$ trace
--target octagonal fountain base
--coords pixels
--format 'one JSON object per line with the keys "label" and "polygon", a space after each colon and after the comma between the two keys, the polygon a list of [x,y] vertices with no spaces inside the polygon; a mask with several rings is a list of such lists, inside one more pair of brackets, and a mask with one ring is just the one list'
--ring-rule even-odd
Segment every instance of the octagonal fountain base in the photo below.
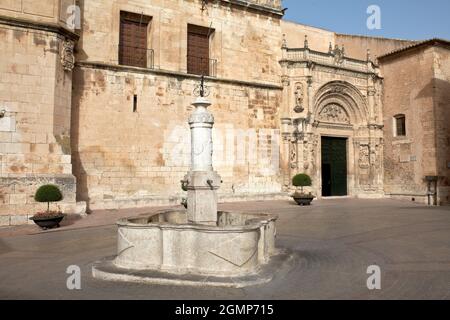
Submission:
{"label": "octagonal fountain base", "polygon": [[228,212],[219,212],[216,226],[188,224],[186,211],[175,211],[171,210],[141,217],[122,219],[118,221],[118,251],[117,256],[105,259],[94,264],[93,269],[93,276],[99,279],[164,284],[207,285],[218,286],[241,287],[263,283],[270,281],[274,271],[286,266],[294,257],[287,252],[275,249],[276,225],[277,215]]}

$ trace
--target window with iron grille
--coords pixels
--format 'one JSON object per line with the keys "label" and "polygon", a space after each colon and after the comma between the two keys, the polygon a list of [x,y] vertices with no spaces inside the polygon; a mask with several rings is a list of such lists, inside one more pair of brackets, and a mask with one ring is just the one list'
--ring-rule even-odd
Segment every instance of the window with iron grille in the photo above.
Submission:
{"label": "window with iron grille", "polygon": [[187,47],[187,72],[191,74],[204,75],[215,75],[215,60],[210,58],[210,37],[214,30],[209,28],[188,24]]}
{"label": "window with iron grille", "polygon": [[399,114],[394,117],[395,125],[395,136],[406,136],[406,118],[404,114]]}
{"label": "window with iron grille", "polygon": [[151,18],[145,15],[120,11],[120,25],[119,48],[119,64],[146,68],[151,66],[152,61],[152,57],[150,54],[151,50],[147,48],[147,41],[148,29]]}

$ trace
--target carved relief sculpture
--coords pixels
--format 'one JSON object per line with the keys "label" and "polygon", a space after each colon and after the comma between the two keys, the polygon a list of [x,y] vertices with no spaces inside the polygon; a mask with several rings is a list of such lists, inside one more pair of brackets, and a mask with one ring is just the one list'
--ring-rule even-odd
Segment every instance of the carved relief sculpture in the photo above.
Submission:
{"label": "carved relief sculpture", "polygon": [[345,110],[340,106],[336,104],[329,104],[323,108],[318,117],[319,121],[338,123],[346,124],[350,124],[350,120]]}
{"label": "carved relief sculpture", "polygon": [[341,49],[340,50],[337,44],[333,52],[334,58],[334,63],[338,65],[342,64],[344,61],[345,54],[344,47]]}
{"label": "carved relief sculpture", "polygon": [[376,159],[377,159],[376,150],[377,149],[373,148],[372,149],[370,152],[370,163],[373,168],[375,168],[377,162]]}
{"label": "carved relief sculpture", "polygon": [[294,140],[292,143],[291,141],[290,159],[290,165],[292,169],[298,168],[297,167],[297,144]]}
{"label": "carved relief sculpture", "polygon": [[283,75],[281,77],[281,81],[283,86],[289,86],[290,81],[289,80],[289,76]]}
{"label": "carved relief sculpture", "polygon": [[370,160],[369,147],[368,145],[360,145],[359,154],[359,167],[363,169],[365,169],[369,168],[370,164]]}
{"label": "carved relief sculpture", "polygon": [[296,113],[300,113],[304,111],[303,105],[304,95],[303,85],[300,83],[296,83],[295,88],[295,93],[294,91],[295,99],[295,106],[294,110]]}
{"label": "carved relief sculpture", "polygon": [[302,145],[304,146],[303,159],[304,164],[303,166],[306,171],[309,167],[308,159],[309,149],[309,144],[310,143],[306,142]]}
{"label": "carved relief sculpture", "polygon": [[74,67],[75,62],[74,51],[73,53],[74,48],[74,44],[71,40],[66,40],[62,42],[61,57],[61,62],[63,67],[65,71],[72,71]]}
{"label": "carved relief sculpture", "polygon": [[316,168],[316,165],[317,153],[321,151],[318,150],[320,136],[316,134],[310,136],[311,142],[311,150],[310,155],[311,153],[311,158],[310,160],[313,167],[314,168]]}
{"label": "carved relief sculpture", "polygon": [[332,93],[343,94],[344,92],[344,87],[336,85],[335,85],[331,87],[330,92]]}

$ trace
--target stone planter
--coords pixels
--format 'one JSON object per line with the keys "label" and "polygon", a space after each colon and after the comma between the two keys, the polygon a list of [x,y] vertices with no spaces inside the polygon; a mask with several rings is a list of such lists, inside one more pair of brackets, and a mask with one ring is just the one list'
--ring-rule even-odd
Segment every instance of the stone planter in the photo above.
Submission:
{"label": "stone planter", "polygon": [[57,227],[57,228],[60,227],[60,223],[63,219],[65,216],[64,214],[60,214],[60,215],[52,217],[43,218],[35,217],[30,217],[29,219],[33,221],[34,221],[34,223],[40,227],[45,230]]}
{"label": "stone planter", "polygon": [[305,206],[309,206],[315,197],[313,195],[305,194],[294,194],[292,197],[298,205]]}

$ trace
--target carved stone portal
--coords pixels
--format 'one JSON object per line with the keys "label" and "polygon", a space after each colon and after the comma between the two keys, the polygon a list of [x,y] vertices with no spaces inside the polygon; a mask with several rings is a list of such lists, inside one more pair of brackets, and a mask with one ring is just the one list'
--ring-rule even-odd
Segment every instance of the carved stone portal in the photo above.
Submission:
{"label": "carved stone portal", "polygon": [[338,123],[346,124],[350,124],[350,120],[349,117],[344,109],[340,105],[334,104],[328,104],[330,105],[325,106],[319,114],[318,119],[320,121]]}

